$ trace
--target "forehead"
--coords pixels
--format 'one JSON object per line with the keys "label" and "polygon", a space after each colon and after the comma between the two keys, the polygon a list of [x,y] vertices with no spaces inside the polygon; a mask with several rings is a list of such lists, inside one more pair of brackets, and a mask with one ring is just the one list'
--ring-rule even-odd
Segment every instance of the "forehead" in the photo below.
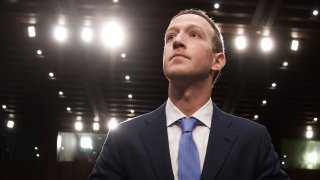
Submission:
{"label": "forehead", "polygon": [[172,28],[178,28],[183,27],[194,26],[202,28],[205,31],[211,34],[212,33],[213,35],[213,29],[207,20],[200,16],[195,14],[183,14],[173,19],[170,23],[167,30],[171,29]]}

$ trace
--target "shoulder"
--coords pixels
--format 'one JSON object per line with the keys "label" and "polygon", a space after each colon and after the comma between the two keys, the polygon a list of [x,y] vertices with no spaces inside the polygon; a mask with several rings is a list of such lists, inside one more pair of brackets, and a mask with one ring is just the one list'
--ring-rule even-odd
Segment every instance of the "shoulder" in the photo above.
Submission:
{"label": "shoulder", "polygon": [[148,124],[149,123],[153,121],[156,121],[162,117],[160,116],[165,116],[164,108],[164,104],[157,109],[151,112],[138,116],[128,120],[122,122],[118,124],[117,128],[115,130],[109,131],[115,134],[129,135],[134,133],[138,133],[142,130],[141,129],[145,128]]}
{"label": "shoulder", "polygon": [[214,108],[213,121],[213,126],[215,121],[215,120],[227,127],[227,129],[234,133],[235,134],[239,137],[248,138],[253,139],[260,138],[266,134],[268,134],[268,133],[264,125],[262,125],[252,120],[226,113],[220,110],[220,109],[216,107]]}

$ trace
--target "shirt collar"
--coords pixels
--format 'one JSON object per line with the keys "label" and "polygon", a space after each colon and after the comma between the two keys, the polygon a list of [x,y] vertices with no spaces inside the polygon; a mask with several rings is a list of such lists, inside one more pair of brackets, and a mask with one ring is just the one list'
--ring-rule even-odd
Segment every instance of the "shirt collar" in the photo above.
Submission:
{"label": "shirt collar", "polygon": [[[192,116],[196,118],[200,121],[205,125],[210,128],[212,119],[213,109],[212,99],[210,98],[206,104],[204,105],[193,114]],[[177,121],[177,120],[187,116],[180,111],[172,102],[169,97],[166,104],[165,114],[166,113],[167,126],[170,126]]]}

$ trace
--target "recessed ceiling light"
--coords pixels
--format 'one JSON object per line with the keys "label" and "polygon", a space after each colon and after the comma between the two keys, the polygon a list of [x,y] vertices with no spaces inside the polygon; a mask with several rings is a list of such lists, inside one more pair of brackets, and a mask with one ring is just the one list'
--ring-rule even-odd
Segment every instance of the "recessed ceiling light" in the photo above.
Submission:
{"label": "recessed ceiling light", "polygon": [[65,109],[70,112],[72,110],[70,109],[72,108],[68,107]]}
{"label": "recessed ceiling light", "polygon": [[42,55],[42,51],[39,49],[38,51],[37,49],[37,54],[40,55]]}
{"label": "recessed ceiling light", "polygon": [[8,107],[6,105],[2,105],[2,108],[5,109]]}
{"label": "recessed ceiling light", "polygon": [[271,38],[269,37],[263,37],[260,42],[260,46],[262,50],[262,51],[267,52],[271,51],[273,47],[273,43]]}
{"label": "recessed ceiling light", "polygon": [[220,5],[219,3],[215,3],[214,6],[215,9],[217,9],[221,6]]}
{"label": "recessed ceiling light", "polygon": [[31,38],[36,36],[35,27],[33,26],[29,26],[28,29],[28,34],[30,38],[31,36]]}
{"label": "recessed ceiling light", "polygon": [[38,150],[38,147],[34,147],[35,150]]}
{"label": "recessed ceiling light", "polygon": [[83,128],[83,123],[79,121],[75,122],[75,128],[77,131],[81,131]]}
{"label": "recessed ceiling light", "polygon": [[116,22],[109,22],[103,29],[102,39],[107,46],[110,47],[117,47],[121,45],[123,43],[125,34],[122,26]]}
{"label": "recessed ceiling light", "polygon": [[313,131],[311,130],[307,130],[305,135],[307,139],[309,139],[313,138]]}
{"label": "recessed ceiling light", "polygon": [[286,62],[283,62],[283,66],[286,67],[288,66],[288,62],[284,61]]}
{"label": "recessed ceiling light", "polygon": [[63,26],[59,26],[55,28],[54,33],[54,37],[57,39],[55,40],[61,41],[61,42],[66,40],[67,36],[67,29]]}
{"label": "recessed ceiling light", "polygon": [[93,130],[98,131],[100,127],[99,123],[98,122],[94,122],[93,125]]}
{"label": "recessed ceiling light", "polygon": [[128,75],[126,75],[125,78],[126,80],[130,80],[130,76]]}
{"label": "recessed ceiling light", "polygon": [[267,104],[267,102],[268,101],[264,100],[263,99],[262,104],[266,105],[264,104]]}
{"label": "recessed ceiling light", "polygon": [[274,89],[277,85],[275,82],[271,84],[271,85]]}
{"label": "recessed ceiling light", "polygon": [[49,75],[49,77],[54,77],[54,73],[50,72]]}
{"label": "recessed ceiling light", "polygon": [[59,95],[62,96],[63,96],[64,92],[63,94],[63,91],[59,91]]}
{"label": "recessed ceiling light", "polygon": [[236,47],[238,50],[242,50],[246,48],[247,46],[247,39],[243,36],[238,36],[237,38],[236,36],[235,43]]}
{"label": "recessed ceiling light", "polygon": [[299,42],[298,40],[292,40],[291,46],[291,50],[296,51],[298,50]]}
{"label": "recessed ceiling light", "polygon": [[132,94],[128,94],[128,98],[132,99],[131,98],[134,96]]}
{"label": "recessed ceiling light", "polygon": [[254,115],[254,119],[258,119],[260,117],[258,115]]}
{"label": "recessed ceiling light", "polygon": [[40,157],[40,154],[38,153],[35,155],[38,157]]}
{"label": "recessed ceiling light", "polygon": [[122,58],[126,58],[126,54],[124,53],[122,53],[121,56]]}
{"label": "recessed ceiling light", "polygon": [[111,129],[115,129],[117,127],[118,123],[115,118],[111,118],[108,124],[108,128]]}
{"label": "recessed ceiling light", "polygon": [[13,128],[14,126],[14,121],[10,120],[8,120],[7,125],[8,128]]}
{"label": "recessed ceiling light", "polygon": [[313,15],[316,16],[318,15],[318,10],[314,9],[316,10],[313,10]]}

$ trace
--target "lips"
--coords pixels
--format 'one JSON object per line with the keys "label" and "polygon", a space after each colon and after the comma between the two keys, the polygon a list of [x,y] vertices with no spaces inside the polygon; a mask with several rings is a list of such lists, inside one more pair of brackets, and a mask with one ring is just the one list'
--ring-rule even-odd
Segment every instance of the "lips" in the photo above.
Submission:
{"label": "lips", "polygon": [[176,57],[183,57],[189,59],[189,57],[181,53],[176,53],[172,56],[171,56],[170,60],[171,60]]}

